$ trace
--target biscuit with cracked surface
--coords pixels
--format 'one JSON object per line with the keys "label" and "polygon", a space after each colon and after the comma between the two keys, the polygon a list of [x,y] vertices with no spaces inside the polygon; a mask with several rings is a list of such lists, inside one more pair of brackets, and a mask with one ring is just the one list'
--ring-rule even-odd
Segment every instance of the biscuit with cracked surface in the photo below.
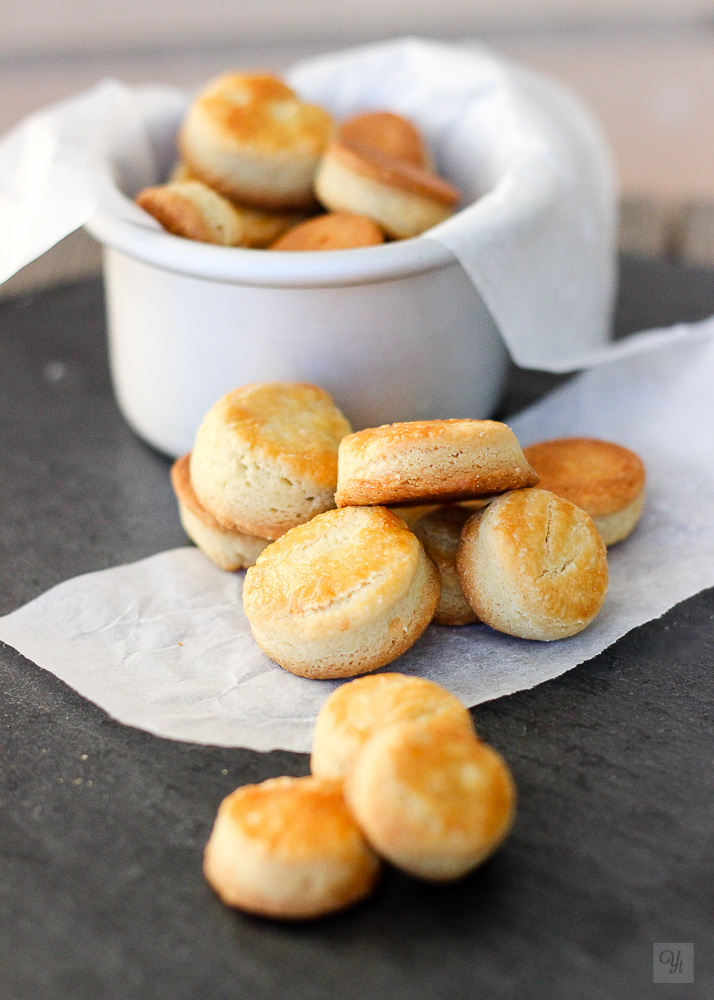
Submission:
{"label": "biscuit with cracked surface", "polygon": [[540,477],[540,486],[572,502],[590,515],[608,547],[627,538],[638,522],[643,509],[645,494],[645,468],[639,456],[631,450],[617,444],[597,439],[572,437],[545,441],[532,445],[523,451]]}
{"label": "biscuit with cracked surface", "polygon": [[363,746],[375,733],[398,722],[440,718],[464,727],[468,732],[473,733],[473,723],[469,712],[458,698],[436,683],[424,678],[397,673],[380,673],[362,677],[342,685],[329,696],[318,714],[315,726],[311,758],[311,772],[322,779],[344,780]]}
{"label": "biscuit with cracked surface", "polygon": [[225,904],[265,917],[288,920],[314,919],[353,905],[368,896],[379,878],[381,866],[346,806],[340,785],[308,777],[301,778],[282,777],[239,788],[222,801],[204,856],[204,875]]}
{"label": "biscuit with cracked surface", "polygon": [[437,569],[401,519],[383,507],[331,510],[288,532],[266,549],[246,575],[243,593],[244,610],[258,645],[282,667],[300,676],[323,679],[352,677],[372,671],[391,662],[413,645],[431,621],[438,602],[440,589]]}
{"label": "biscuit with cracked surface", "polygon": [[344,438],[340,445],[336,506],[382,504],[399,505],[455,502],[534,485],[538,480],[524,456],[513,432],[503,423],[487,420],[448,419],[399,423],[361,430]]}
{"label": "biscuit with cracked surface", "polygon": [[190,462],[190,478],[199,501],[222,526],[273,540],[293,527],[334,506],[334,493],[337,476],[337,451],[339,442],[352,428],[326,391],[309,383],[251,383],[227,394],[210,409],[198,430]]}
{"label": "biscuit with cracked surface", "polygon": [[547,641],[574,635],[590,624],[602,607],[607,592],[608,571],[605,545],[589,515],[568,501],[542,489],[525,489],[509,493],[493,501],[484,510],[474,513],[464,527],[457,555],[457,569],[463,592],[479,618],[495,629],[518,637]]}

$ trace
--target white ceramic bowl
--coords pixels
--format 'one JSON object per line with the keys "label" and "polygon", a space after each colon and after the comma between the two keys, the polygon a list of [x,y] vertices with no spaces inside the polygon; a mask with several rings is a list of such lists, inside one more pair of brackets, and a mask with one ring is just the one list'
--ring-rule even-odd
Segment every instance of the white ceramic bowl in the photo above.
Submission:
{"label": "white ceramic bowl", "polygon": [[327,389],[357,429],[402,420],[488,416],[498,402],[507,369],[507,352],[491,316],[458,261],[440,244],[423,237],[357,250],[292,253],[226,248],[181,239],[114,216],[96,214],[86,227],[104,246],[111,371],[123,416],[142,438],[163,452],[176,456],[190,450],[202,416],[221,395],[246,382],[283,380],[313,382]]}

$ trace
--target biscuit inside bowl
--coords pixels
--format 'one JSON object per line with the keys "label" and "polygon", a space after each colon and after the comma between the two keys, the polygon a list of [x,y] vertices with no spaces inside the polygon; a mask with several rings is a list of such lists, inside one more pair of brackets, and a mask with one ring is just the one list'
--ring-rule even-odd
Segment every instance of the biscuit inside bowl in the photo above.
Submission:
{"label": "biscuit inside bowl", "polygon": [[[259,381],[311,382],[327,389],[356,429],[401,420],[489,416],[498,402],[507,369],[507,352],[483,299],[450,250],[427,235],[361,249],[286,253],[202,244],[163,233],[130,200],[148,180],[119,160],[109,165],[117,180],[109,210],[94,214],[86,229],[103,244],[112,378],[120,408],[135,431],[151,445],[175,457],[190,450],[199,423],[214,401],[239,385]],[[159,168],[167,174],[175,157],[174,144],[177,121],[149,122]]]}

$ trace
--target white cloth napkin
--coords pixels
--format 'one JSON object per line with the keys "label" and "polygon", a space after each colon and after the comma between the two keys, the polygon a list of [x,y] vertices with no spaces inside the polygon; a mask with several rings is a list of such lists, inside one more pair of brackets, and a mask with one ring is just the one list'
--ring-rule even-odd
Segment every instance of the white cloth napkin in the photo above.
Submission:
{"label": "white cloth napkin", "polygon": [[[471,705],[541,683],[596,655],[619,637],[714,582],[714,462],[714,318],[704,323],[635,338],[627,356],[579,376],[510,422],[522,443],[574,433],[602,437],[634,448],[645,460],[648,476],[648,495],[642,521],[630,538],[609,551],[610,585],[603,611],[589,628],[573,638],[550,643],[520,640],[497,633],[482,625],[454,628],[431,626],[413,648],[386,669],[419,674],[438,681]],[[0,620],[0,638],[121,720],[162,736],[221,745],[309,750],[315,714],[336,684],[298,678],[282,670],[263,654],[252,639],[240,599],[243,574],[227,574],[214,567],[196,549],[184,548],[68,581]]]}
{"label": "white cloth napkin", "polygon": [[[439,240],[458,258],[490,310],[515,360],[521,365],[561,371],[581,366],[583,357],[608,339],[615,280],[614,257],[615,199],[611,163],[599,131],[583,107],[563,89],[480,48],[402,39],[333,54],[296,66],[287,77],[304,98],[326,105],[338,119],[368,108],[388,108],[411,117],[424,130],[442,171],[464,191],[463,210],[419,239]],[[120,216],[150,229],[159,225],[130,201],[139,189],[164,178],[176,156],[174,137],[188,99],[182,92],[163,87],[130,88],[110,80],[88,92],[33,116],[0,141],[0,283],[99,211]]]}

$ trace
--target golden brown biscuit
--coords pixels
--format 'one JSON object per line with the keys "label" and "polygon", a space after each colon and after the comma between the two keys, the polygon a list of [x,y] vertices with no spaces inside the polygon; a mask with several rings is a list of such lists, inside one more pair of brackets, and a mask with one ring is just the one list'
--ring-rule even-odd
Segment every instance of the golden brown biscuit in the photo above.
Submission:
{"label": "golden brown biscuit", "polygon": [[422,543],[428,555],[433,559],[439,570],[441,581],[441,595],[440,602],[434,617],[434,625],[467,625],[478,621],[478,617],[464,596],[456,568],[456,554],[460,541],[462,528],[473,512],[469,509],[455,505],[437,507],[434,511],[419,519],[412,527],[413,532]]}
{"label": "golden brown biscuit", "polygon": [[265,248],[302,218],[298,213],[281,213],[262,211],[232,203],[202,182],[192,179],[145,189],[136,198],[137,204],[156,218],[168,232],[186,238],[220,245],[253,248]]}
{"label": "golden brown biscuit", "polygon": [[458,878],[477,866],[500,845],[511,827],[515,809],[515,789],[508,768],[499,754],[462,727],[439,719],[399,723],[378,732],[361,749],[345,784],[346,799],[367,839],[377,853],[410,874],[437,882]]}
{"label": "golden brown biscuit", "polygon": [[481,620],[500,631],[527,639],[551,640],[573,635],[586,627],[602,608],[607,590],[608,572],[605,546],[590,516],[570,502],[540,488],[510,492],[471,516],[465,525],[457,555],[458,574],[465,596]]}
{"label": "golden brown biscuit", "polygon": [[228,246],[238,245],[241,229],[239,217],[231,203],[199,180],[189,180],[143,189],[136,198],[136,203],[160,222],[164,229],[175,235],[198,241]]}
{"label": "golden brown biscuit", "polygon": [[363,430],[347,436],[340,444],[336,502],[338,507],[347,505],[443,503],[469,499],[535,484],[538,478],[526,461],[514,434],[505,424],[493,421],[450,419],[399,423]]}
{"label": "golden brown biscuit", "polygon": [[527,448],[524,453],[540,477],[540,487],[570,501],[588,513],[608,546],[624,539],[633,530],[641,515],[645,493],[645,470],[641,459],[632,451],[614,443],[588,438],[563,438],[538,443]]}
{"label": "golden brown biscuit", "polygon": [[312,186],[316,167],[333,132],[333,121],[324,109],[300,101],[294,92],[276,77],[261,73],[246,74],[228,73],[209,83],[191,104],[179,135],[179,145],[183,161],[194,174],[226,197],[246,204],[274,210],[310,207],[314,201]]}
{"label": "golden brown biscuit", "polygon": [[377,151],[358,148],[341,140],[331,142],[320,163],[315,179],[315,191],[320,202],[331,211],[355,212],[373,219],[388,236],[398,239],[416,236],[451,216],[460,197],[459,191],[443,179],[410,163],[385,156]]}
{"label": "golden brown biscuit", "polygon": [[411,164],[416,167],[428,170],[432,168],[431,159],[420,132],[412,122],[402,116],[386,111],[375,111],[358,114],[348,119],[338,129],[337,138],[353,148],[377,151],[384,156]]}
{"label": "golden brown biscuit", "polygon": [[256,641],[267,654],[286,669],[301,676],[324,679],[356,676],[386,665],[414,644],[431,620],[439,599],[438,571],[402,520],[382,507],[329,510],[284,535],[264,551],[246,575],[243,593],[244,609]]}
{"label": "golden brown biscuit", "polygon": [[322,251],[346,249],[377,245],[385,242],[382,232],[372,220],[365,217],[349,213],[335,212],[316,217],[303,222],[289,230],[272,244],[270,249],[278,251]]}
{"label": "golden brown biscuit", "polygon": [[340,439],[352,429],[327,392],[313,385],[298,383],[252,383],[229,393],[211,408],[198,430],[190,462],[190,479],[199,502],[223,526],[266,538],[276,538],[291,528],[334,506],[334,492],[337,476],[337,450]]}
{"label": "golden brown biscuit", "polygon": [[374,887],[380,874],[380,863],[366,842],[346,805],[339,785],[309,777],[300,778],[282,777],[239,788],[222,801],[204,856],[204,873],[210,884],[226,904],[266,917],[290,920],[312,919],[351,906],[366,897]]}
{"label": "golden brown biscuit", "polygon": [[473,725],[469,712],[457,698],[439,685],[426,679],[397,673],[378,673],[343,684],[333,692],[323,705],[316,720],[311,759],[312,774],[324,779],[343,780],[349,772],[359,751],[374,734],[395,723],[439,718],[463,727],[473,735]]}
{"label": "golden brown biscuit", "polygon": [[228,571],[235,571],[253,566],[258,556],[269,543],[268,540],[231,529],[225,529],[216,520],[198,501],[190,481],[189,470],[190,453],[176,460],[171,470],[171,481],[177,498],[181,523],[190,539],[219,567]]}

